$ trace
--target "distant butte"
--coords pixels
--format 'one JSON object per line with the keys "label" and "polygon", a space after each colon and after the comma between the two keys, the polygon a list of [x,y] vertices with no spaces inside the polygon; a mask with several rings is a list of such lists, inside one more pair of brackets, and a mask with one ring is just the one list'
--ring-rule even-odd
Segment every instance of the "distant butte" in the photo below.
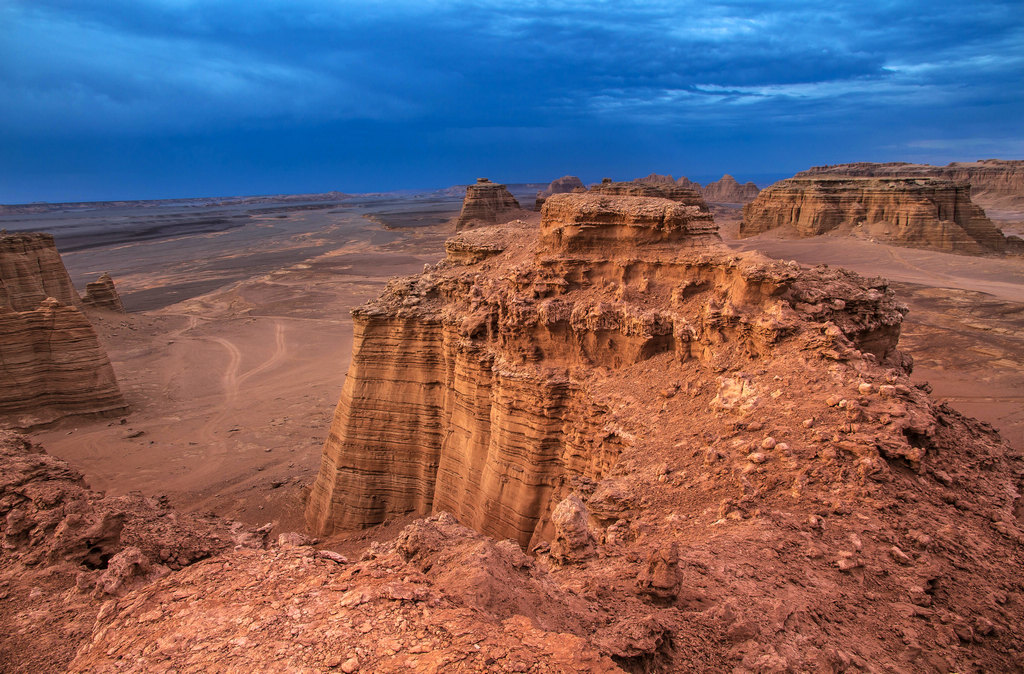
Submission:
{"label": "distant butte", "polygon": [[966,254],[1003,253],[1018,246],[1019,239],[1006,237],[971,200],[969,184],[934,178],[866,178],[817,175],[813,177],[800,177],[779,181],[761,192],[755,200],[744,207],[739,236],[750,236],[777,229],[798,237],[816,236],[828,233],[861,236],[896,244]]}
{"label": "distant butte", "polygon": [[521,210],[518,202],[512,195],[504,184],[493,183],[488,178],[478,178],[476,183],[466,187],[465,197],[462,208],[455,225],[456,231],[483,224],[493,224],[499,222],[506,215],[511,215]]}

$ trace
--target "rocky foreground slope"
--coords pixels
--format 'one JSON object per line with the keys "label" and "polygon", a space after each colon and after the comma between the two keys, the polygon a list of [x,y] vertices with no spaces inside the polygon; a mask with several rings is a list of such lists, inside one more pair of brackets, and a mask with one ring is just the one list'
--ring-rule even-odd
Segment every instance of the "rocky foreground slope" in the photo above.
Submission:
{"label": "rocky foreground slope", "polygon": [[[425,516],[351,560],[290,535],[267,549],[225,551],[106,600],[88,634],[73,632],[77,650],[69,671],[120,672],[240,670],[376,672],[803,671],[1015,671],[1024,657],[1024,586],[1019,571],[1024,561],[1024,460],[991,429],[936,403],[907,379],[910,359],[897,348],[903,309],[885,282],[823,267],[810,270],[720,248],[712,218],[698,208],[663,199],[591,194],[556,194],[545,203],[541,229],[518,223],[463,231],[448,245],[449,258],[416,276],[395,280],[381,298],[355,310],[355,353],[306,514],[317,535],[409,514]],[[41,619],[29,585],[13,585],[18,612]],[[73,604],[96,589],[86,582],[84,591],[65,586],[63,598]]]}
{"label": "rocky foreground slope", "polygon": [[1003,253],[1020,245],[1019,239],[1006,237],[970,199],[968,184],[931,178],[856,178],[820,176],[779,181],[762,191],[754,201],[744,206],[739,236],[751,236],[779,228],[796,237],[810,237],[828,233],[862,236],[897,244],[967,254]]}
{"label": "rocky foreground slope", "polygon": [[972,200],[984,208],[1024,208],[1024,160],[1009,160],[989,159],[972,162],[954,162],[944,166],[898,162],[881,163],[863,162],[813,167],[796,175],[796,177],[841,176],[882,177],[931,177],[970,183]]}
{"label": "rocky foreground slope", "polygon": [[[88,319],[80,309],[82,302],[75,291],[51,235],[39,233],[0,235],[0,398],[0,426],[25,428],[45,424],[69,415],[104,415],[124,412],[127,408],[118,386],[109,359]],[[109,276],[100,288],[92,287],[86,303],[100,302],[109,307],[120,302]]]}

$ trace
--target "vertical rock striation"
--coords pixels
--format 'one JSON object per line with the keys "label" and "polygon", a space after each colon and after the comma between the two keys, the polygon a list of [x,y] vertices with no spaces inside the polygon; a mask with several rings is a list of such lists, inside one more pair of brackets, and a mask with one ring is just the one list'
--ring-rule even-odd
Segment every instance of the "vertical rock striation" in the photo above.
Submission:
{"label": "vertical rock striation", "polygon": [[45,424],[69,415],[115,414],[128,408],[118,387],[110,361],[89,321],[78,307],[80,303],[50,235],[32,233],[0,236],[0,395],[0,425],[24,428]]}
{"label": "vertical rock striation", "polygon": [[971,200],[968,184],[929,178],[848,178],[816,177],[812,178],[794,178],[780,181],[762,191],[756,200],[745,206],[739,235],[750,236],[781,227],[789,228],[799,237],[809,237],[831,232],[862,235],[896,244],[970,254],[999,253],[1006,250],[1008,240]]}
{"label": "vertical rock striation", "polygon": [[457,231],[476,225],[497,223],[504,213],[518,211],[520,207],[519,203],[511,194],[505,185],[491,182],[486,178],[478,178],[476,184],[467,186],[462,209],[456,221],[456,227]]}
{"label": "vertical rock striation", "polygon": [[[709,366],[726,353],[754,356],[769,352],[775,340],[793,330],[793,305],[808,300],[798,270],[750,256],[741,259],[717,246],[718,235],[710,215],[698,206],[657,198],[590,193],[553,195],[545,204],[540,232],[516,223],[478,232],[487,238],[461,235],[447,248],[458,256],[423,275],[393,282],[380,299],[354,310],[355,337],[353,357],[307,507],[307,526],[317,534],[375,525],[400,514],[447,511],[478,531],[528,545],[551,539],[551,508],[566,495],[566,485],[578,479],[601,480],[633,438],[611,423],[611,405],[595,390],[591,375],[600,367],[616,373],[658,356]],[[847,299],[819,315],[879,360],[901,362],[895,347],[901,317],[888,293],[867,290],[838,277],[830,280],[834,293],[849,288]],[[499,241],[509,242],[506,252],[494,253]],[[475,239],[484,249],[473,256]]]}

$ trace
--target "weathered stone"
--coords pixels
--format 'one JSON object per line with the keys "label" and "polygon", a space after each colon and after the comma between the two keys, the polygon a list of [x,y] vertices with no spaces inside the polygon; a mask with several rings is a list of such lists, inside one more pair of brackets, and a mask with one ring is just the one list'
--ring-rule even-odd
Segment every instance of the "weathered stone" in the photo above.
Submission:
{"label": "weathered stone", "polygon": [[87,284],[86,293],[82,298],[83,304],[93,308],[104,309],[121,313],[126,313],[123,304],[112,279],[106,271],[98,280]]}
{"label": "weathered stone", "polygon": [[491,182],[486,178],[479,178],[476,184],[467,186],[466,193],[461,212],[456,221],[456,231],[482,224],[492,224],[500,221],[502,214],[518,211],[520,207],[519,203],[511,194],[505,185]]}

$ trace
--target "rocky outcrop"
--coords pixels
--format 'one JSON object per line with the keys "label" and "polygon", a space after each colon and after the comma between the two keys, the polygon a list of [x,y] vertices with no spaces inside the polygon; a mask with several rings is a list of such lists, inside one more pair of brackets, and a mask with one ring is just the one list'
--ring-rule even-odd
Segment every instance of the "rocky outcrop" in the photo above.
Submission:
{"label": "rocky outcrop", "polygon": [[721,203],[748,203],[757,197],[760,190],[752,181],[740,185],[732,175],[725,174],[722,178],[703,187],[702,192],[704,197],[708,202]]}
{"label": "rocky outcrop", "polygon": [[585,191],[586,188],[581,180],[577,177],[567,175],[552,181],[546,189],[537,193],[535,204],[535,210],[540,211],[545,200],[553,194],[562,193],[569,193],[577,191]]}
{"label": "rocky outcrop", "polygon": [[61,671],[90,629],[101,606],[186,566],[236,548],[262,548],[266,531],[221,519],[174,513],[164,501],[133,494],[111,498],[88,488],[81,474],[62,460],[47,454],[24,437],[7,431],[0,431],[0,597],[0,659],[6,671]]}
{"label": "rocky outcrop", "polygon": [[[909,359],[896,348],[904,310],[884,281],[825,267],[810,269],[722,249],[701,209],[658,199],[589,193],[553,195],[545,204],[540,232],[524,224],[503,224],[485,255],[466,255],[488,239],[464,240],[447,260],[417,276],[394,281],[381,298],[356,310],[354,355],[307,508],[308,525],[319,534],[369,526],[408,513],[448,513],[473,530],[524,545],[537,566],[517,566],[539,585],[519,585],[524,576],[478,571],[500,558],[519,565],[511,547],[463,558],[461,544],[415,526],[391,549],[457,589],[472,577],[470,595],[481,601],[530,617],[575,601],[554,629],[577,636],[630,671],[802,671],[860,669],[1004,670],[1019,661],[1024,649],[1017,627],[1024,616],[1018,569],[1024,561],[1024,460],[991,430],[930,399],[908,379]],[[357,578],[416,577],[395,561],[390,574],[363,568]],[[556,625],[549,616],[533,618],[536,628]],[[498,582],[491,590],[476,583],[486,575]],[[109,639],[97,642],[96,654],[115,644]],[[400,619],[393,607],[381,624]],[[127,612],[118,625],[133,630]]]}
{"label": "rocky outcrop", "polygon": [[48,298],[32,311],[13,311],[9,307],[0,306],[0,413],[0,426],[27,428],[46,424],[69,415],[110,415],[127,412],[127,405],[121,394],[109,359],[89,321],[79,309]]}
{"label": "rocky outcrop", "polygon": [[[759,309],[792,280],[789,268],[734,265],[713,245],[718,236],[708,213],[670,200],[589,193],[553,195],[546,203],[534,261],[516,273],[511,288],[504,277],[479,282],[458,268],[394,284],[380,301],[355,310],[355,352],[323,456],[323,463],[309,501],[306,517],[314,533],[370,526],[402,513],[447,510],[481,532],[527,544],[544,528],[553,488],[573,474],[599,479],[613,463],[623,441],[615,432],[601,432],[603,411],[568,373],[550,374],[548,367],[622,367],[667,352],[681,360],[714,358],[710,340],[723,329],[754,353],[768,350],[775,330],[721,325],[701,309],[686,315],[691,297],[716,289],[715,306],[740,302]],[[893,357],[900,316],[890,305],[889,313],[849,329],[852,338],[884,359]],[[621,300],[632,293],[664,297],[664,312]],[[677,256],[694,249],[709,252],[681,262]],[[612,250],[624,262],[604,262]]]}
{"label": "rocky outcrop", "polygon": [[462,209],[455,223],[456,232],[477,225],[498,223],[504,215],[513,214],[520,210],[520,205],[503,184],[492,183],[486,178],[478,178],[476,184],[467,186]]}
{"label": "rocky outcrop", "polygon": [[4,233],[0,237],[0,304],[5,304],[16,311],[35,310],[46,297],[51,297],[66,305],[80,307],[80,301],[55,245],[52,235],[44,233]]}
{"label": "rocky outcrop", "polygon": [[968,184],[929,178],[842,178],[818,177],[789,179],[778,182],[761,192],[757,199],[744,207],[740,236],[750,236],[778,228],[785,228],[800,238],[827,233],[853,234],[902,245],[969,254],[998,253],[1006,251],[1007,241],[1002,233],[971,200]]}
{"label": "rocky outcrop", "polygon": [[103,309],[120,313],[126,313],[123,304],[112,279],[109,274],[105,272],[96,281],[88,283],[86,287],[86,293],[82,298],[82,304],[92,308]]}
{"label": "rocky outcrop", "polygon": [[[46,424],[68,415],[104,415],[124,412],[128,409],[118,387],[109,359],[89,321],[78,307],[80,302],[50,235],[33,233],[0,236],[0,397],[0,426],[25,428]],[[114,298],[116,294],[110,281],[109,286]]]}
{"label": "rocky outcrop", "polygon": [[614,182],[606,177],[602,182],[591,186],[589,191],[596,194],[617,196],[651,197],[669,199],[688,206],[695,206],[706,213],[711,211],[698,190],[675,184],[674,182],[652,182],[648,179],[628,182]]}
{"label": "rocky outcrop", "polygon": [[1024,208],[1024,160],[1007,160],[989,159],[972,162],[954,162],[944,166],[938,166],[900,162],[880,163],[863,162],[815,167],[799,173],[795,177],[834,176],[889,177],[933,177],[971,184],[971,199],[984,208]]}

